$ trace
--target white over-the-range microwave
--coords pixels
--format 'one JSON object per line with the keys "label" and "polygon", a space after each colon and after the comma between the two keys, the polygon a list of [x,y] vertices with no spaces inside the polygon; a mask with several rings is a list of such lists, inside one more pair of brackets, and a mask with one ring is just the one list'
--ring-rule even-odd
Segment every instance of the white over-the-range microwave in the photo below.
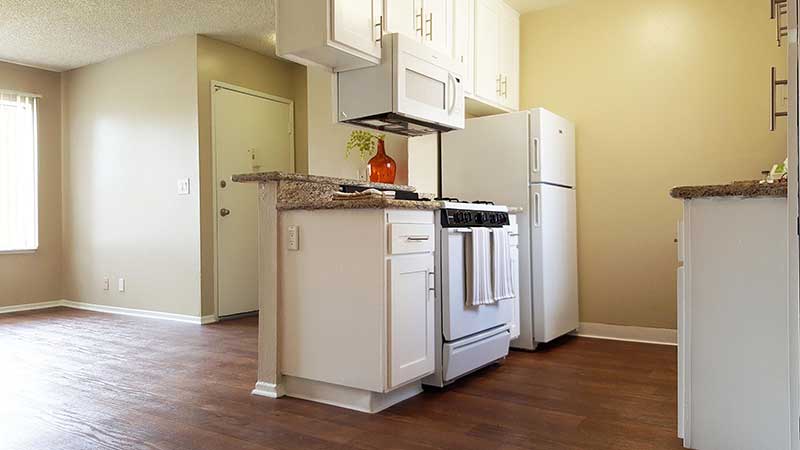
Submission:
{"label": "white over-the-range microwave", "polygon": [[464,128],[464,94],[462,81],[465,69],[463,64],[446,55],[429,48],[409,37],[395,33],[383,36],[383,46],[381,63],[375,66],[338,73],[338,121],[403,135],[416,136]]}

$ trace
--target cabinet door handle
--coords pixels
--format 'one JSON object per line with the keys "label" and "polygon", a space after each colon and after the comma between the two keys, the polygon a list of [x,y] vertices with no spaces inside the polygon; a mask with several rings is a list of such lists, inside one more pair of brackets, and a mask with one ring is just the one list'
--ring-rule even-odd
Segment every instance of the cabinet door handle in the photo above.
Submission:
{"label": "cabinet door handle", "polygon": [[378,36],[379,36],[375,41],[376,43],[380,43],[381,48],[383,48],[383,15],[381,15],[378,22],[375,26],[375,28],[378,28]]}
{"label": "cabinet door handle", "polygon": [[498,74],[497,78],[496,79],[496,94],[499,96],[503,95],[502,94],[501,85],[502,75]]}
{"label": "cabinet door handle", "polygon": [[415,14],[415,23],[417,18],[419,21],[419,28],[415,27],[415,31],[419,32],[421,37],[424,33],[423,28],[423,10],[421,7],[419,10],[419,14]]}
{"label": "cabinet door handle", "polygon": [[788,116],[788,111],[782,111],[780,112],[776,111],[776,88],[780,85],[788,85],[788,80],[784,79],[780,80],[776,78],[776,67],[771,67],[770,110],[770,131],[775,131],[777,117],[784,117]]}
{"label": "cabinet door handle", "polygon": [[231,212],[230,210],[226,208],[222,208],[220,211],[220,215],[223,217],[224,217],[228,216]]}
{"label": "cabinet door handle", "polygon": [[507,98],[507,76],[502,76],[501,86],[502,88],[502,94],[504,98]]}
{"label": "cabinet door handle", "polygon": [[429,25],[429,31],[427,35],[426,36],[428,37],[429,41],[433,41],[433,13],[429,13],[429,17],[426,21]]}

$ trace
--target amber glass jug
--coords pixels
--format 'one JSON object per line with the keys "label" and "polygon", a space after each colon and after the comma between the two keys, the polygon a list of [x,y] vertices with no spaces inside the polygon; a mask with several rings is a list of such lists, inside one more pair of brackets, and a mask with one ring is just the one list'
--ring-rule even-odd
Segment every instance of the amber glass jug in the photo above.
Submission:
{"label": "amber glass jug", "polygon": [[396,172],[396,162],[385,153],[384,139],[379,139],[377,145],[377,154],[369,160],[368,164],[369,170],[369,178],[371,182],[387,183],[391,184],[395,182]]}

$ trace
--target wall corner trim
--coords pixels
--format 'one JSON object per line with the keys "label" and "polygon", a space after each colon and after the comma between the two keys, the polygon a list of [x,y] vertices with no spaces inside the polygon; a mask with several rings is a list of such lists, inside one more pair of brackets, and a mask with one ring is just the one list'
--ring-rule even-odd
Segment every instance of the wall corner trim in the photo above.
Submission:
{"label": "wall corner trim", "polygon": [[663,345],[677,346],[677,329],[672,329],[656,328],[607,324],[599,323],[581,322],[579,329],[571,334],[577,336],[592,338],[633,342]]}
{"label": "wall corner trim", "polygon": [[95,304],[84,302],[62,299],[58,300],[28,304],[0,307],[0,314],[26,311],[58,307],[64,307],[106,313],[148,318],[175,321],[184,323],[201,324],[208,324],[216,322],[217,318],[213,315],[201,316],[196,316],[137,309]]}

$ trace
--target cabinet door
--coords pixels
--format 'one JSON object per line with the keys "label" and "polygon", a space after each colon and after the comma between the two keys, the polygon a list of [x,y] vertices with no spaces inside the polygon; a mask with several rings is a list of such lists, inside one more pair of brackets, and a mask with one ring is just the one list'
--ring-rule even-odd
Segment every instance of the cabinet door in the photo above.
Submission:
{"label": "cabinet door", "polygon": [[452,55],[455,60],[464,64],[464,68],[465,72],[462,81],[465,94],[472,94],[474,91],[473,76],[473,67],[472,63],[474,50],[474,21],[473,19],[474,1],[470,1],[456,0],[453,6],[453,30]]}
{"label": "cabinet door", "polygon": [[499,49],[499,72],[501,76],[501,104],[512,109],[518,109],[519,103],[519,95],[518,91],[519,81],[519,16],[513,9],[504,4],[500,6],[499,22],[499,38],[500,42]]}
{"label": "cabinet door", "polygon": [[384,16],[386,33],[400,33],[416,39],[420,39],[422,34],[422,21],[421,2],[418,7],[419,0],[385,0],[384,5],[385,16]]}
{"label": "cabinet door", "polygon": [[389,291],[389,337],[388,348],[390,372],[389,377],[389,389],[394,388],[406,382],[432,373],[434,368],[434,306],[433,255],[429,254],[394,256],[388,260]]}
{"label": "cabinet door", "polygon": [[498,36],[499,12],[499,6],[496,0],[477,0],[475,8],[475,95],[494,102],[499,102],[500,82],[500,76],[498,65],[498,52],[499,40]]}
{"label": "cabinet door", "polygon": [[452,32],[451,19],[453,9],[452,4],[452,0],[423,0],[424,30],[423,42],[436,50],[449,55],[451,52],[451,47],[452,37],[448,34]]}
{"label": "cabinet door", "polygon": [[338,43],[379,58],[381,57],[381,49],[379,39],[381,31],[378,26],[382,12],[382,0],[331,0],[333,16],[332,21],[331,39]]}

